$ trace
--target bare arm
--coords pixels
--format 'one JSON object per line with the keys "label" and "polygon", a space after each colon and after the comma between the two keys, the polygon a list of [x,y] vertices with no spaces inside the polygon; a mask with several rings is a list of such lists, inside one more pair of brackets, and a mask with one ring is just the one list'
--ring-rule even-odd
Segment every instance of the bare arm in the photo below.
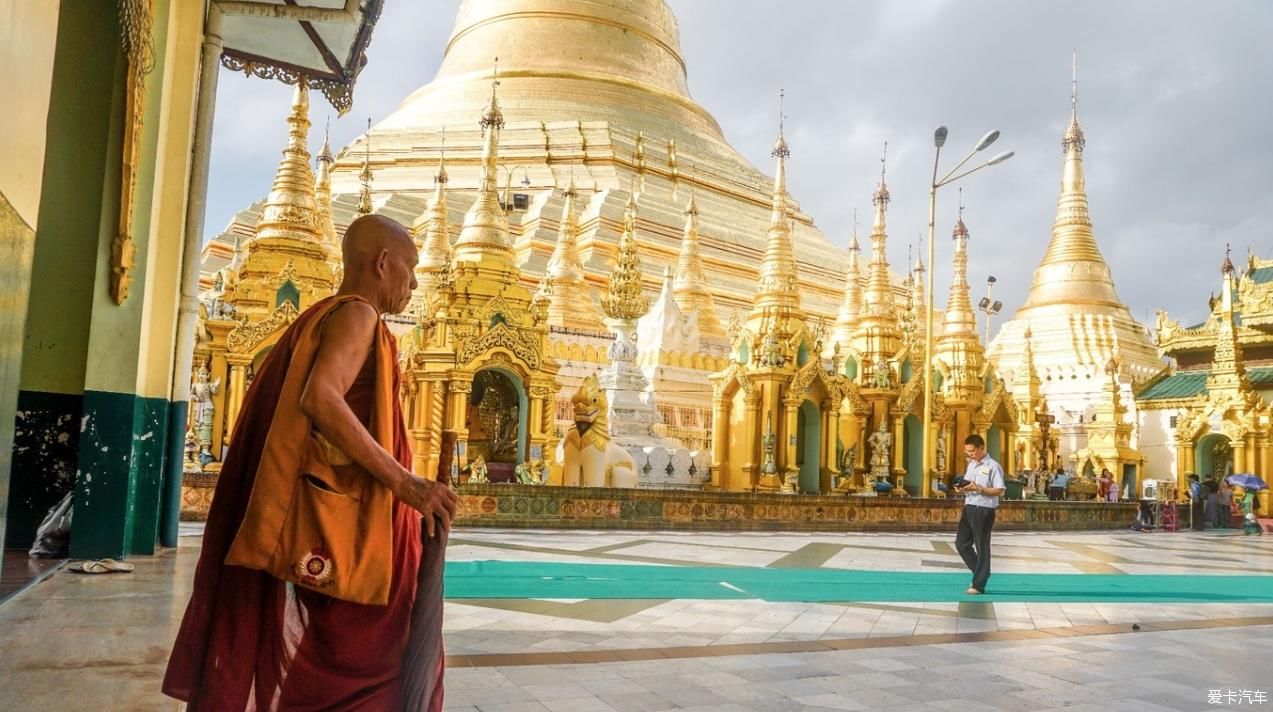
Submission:
{"label": "bare arm", "polygon": [[448,488],[415,476],[400,464],[393,455],[380,446],[345,401],[345,396],[372,351],[378,325],[378,316],[371,306],[363,302],[351,302],[335,309],[327,318],[322,327],[319,346],[300,403],[301,412],[311,420],[324,437],[362,467],[404,502],[424,514],[430,537],[434,529],[433,515],[437,515],[447,528],[455,513],[456,497]]}

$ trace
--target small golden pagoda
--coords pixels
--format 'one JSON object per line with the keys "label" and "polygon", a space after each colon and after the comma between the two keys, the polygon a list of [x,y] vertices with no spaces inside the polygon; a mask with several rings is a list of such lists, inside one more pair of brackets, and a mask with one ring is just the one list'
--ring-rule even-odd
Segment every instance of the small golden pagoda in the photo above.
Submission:
{"label": "small golden pagoda", "polygon": [[829,373],[821,361],[822,337],[809,329],[801,302],[793,251],[786,182],[786,161],[790,154],[780,119],[779,136],[772,153],[776,161],[771,217],[760,274],[759,288],[744,326],[739,324],[729,336],[736,360],[721,372],[712,375],[713,401],[712,488],[731,490],[752,490],[789,493],[830,491],[837,466],[836,455],[842,405],[853,386],[834,365]]}
{"label": "small golden pagoda", "polygon": [[[331,157],[326,141],[318,159],[317,179],[311,170],[306,145],[309,125],[307,85],[302,80],[295,89],[288,119],[288,141],[253,235],[245,241],[236,239],[232,262],[214,274],[200,306],[192,375],[193,389],[186,471],[216,473],[231,436],[243,398],[257,368],[284,331],[303,309],[336,291],[340,251],[331,222],[329,168]],[[205,512],[210,488],[186,488],[187,508]]]}
{"label": "small golden pagoda", "polygon": [[[1145,450],[1149,476],[1172,481],[1182,492],[1187,473],[1220,477],[1233,473],[1249,472],[1268,480],[1273,473],[1273,451],[1270,447],[1271,415],[1267,402],[1273,395],[1273,261],[1249,255],[1246,272],[1239,278],[1227,251],[1222,267],[1220,293],[1210,297],[1211,314],[1205,322],[1186,328],[1159,310],[1156,327],[1158,343],[1177,368],[1143,387],[1136,394],[1141,437],[1163,444]],[[1261,493],[1261,512],[1270,512],[1267,490]]]}
{"label": "small golden pagoda", "polygon": [[700,249],[698,218],[699,212],[694,192],[692,188],[685,210],[685,224],[672,287],[675,301],[685,314],[696,314],[698,328],[700,335],[706,338],[724,340],[726,333],[717,313],[716,308],[703,267]]}
{"label": "small golden pagoda", "polygon": [[596,331],[604,329],[596,302],[586,281],[578,249],[579,217],[576,205],[577,193],[573,173],[565,191],[557,242],[549,261],[543,283],[547,292],[548,304],[548,322],[550,326]]}
{"label": "small golden pagoda", "polygon": [[446,195],[446,185],[448,181],[445,165],[445,153],[439,159],[437,172],[434,178],[435,190],[426,210],[415,223],[412,231],[417,240],[419,251],[419,260],[415,271],[418,284],[417,290],[413,297],[412,314],[419,318],[436,297],[438,289],[449,277],[452,256]]}
{"label": "small golden pagoda", "polygon": [[[948,454],[960,453],[965,437],[974,433],[982,435],[993,457],[1000,460],[1006,472],[1019,472],[1025,468],[1024,456],[1018,454],[1015,437],[1019,424],[1016,402],[1007,390],[1007,385],[986,361],[973,310],[967,276],[969,232],[963,218],[963,206],[952,234],[955,243],[952,280],[935,351],[943,405],[948,414],[938,429],[939,449]],[[947,468],[937,467],[941,477],[962,472],[964,459],[958,456],[945,458]]]}
{"label": "small golden pagoda", "polygon": [[[491,482],[514,481],[514,468],[521,462],[542,460],[554,450],[553,405],[560,387],[555,378],[558,367],[549,350],[549,330],[545,303],[532,303],[532,294],[521,282],[504,213],[496,191],[496,164],[503,118],[496,93],[498,80],[493,78],[489,105],[479,124],[484,132],[482,171],[477,197],[465,217],[446,278],[436,286],[436,298],[420,317],[417,327],[405,338],[404,359],[407,365],[406,411],[415,459],[415,472],[430,476],[436,472],[442,430],[458,432],[457,467],[482,456]],[[560,472],[554,472],[552,481],[560,483]]]}

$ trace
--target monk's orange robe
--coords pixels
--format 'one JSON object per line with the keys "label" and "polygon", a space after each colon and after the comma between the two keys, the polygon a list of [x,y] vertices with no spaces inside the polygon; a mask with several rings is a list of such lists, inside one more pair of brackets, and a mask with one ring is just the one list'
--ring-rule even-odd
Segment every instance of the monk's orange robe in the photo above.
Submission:
{"label": "monk's orange robe", "polygon": [[[398,710],[401,705],[401,678],[422,556],[443,557],[444,540],[421,542],[419,514],[394,498],[368,474],[327,455],[299,409],[299,399],[312,364],[323,320],[336,308],[358,297],[333,297],[317,303],[301,314],[266,358],[246,396],[211,504],[191,597],[165,675],[163,692],[190,703],[189,710]],[[398,398],[399,382],[393,339],[381,323],[375,347],[346,396],[347,403],[372,434],[408,469],[412,459]],[[441,709],[441,665],[426,707]],[[345,497],[363,510],[327,506],[334,497]],[[308,535],[329,539],[305,541]]]}

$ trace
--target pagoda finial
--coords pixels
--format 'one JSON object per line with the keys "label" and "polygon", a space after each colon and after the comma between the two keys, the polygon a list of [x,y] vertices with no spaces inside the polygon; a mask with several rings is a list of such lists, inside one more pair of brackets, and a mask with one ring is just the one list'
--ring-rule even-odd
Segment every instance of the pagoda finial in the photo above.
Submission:
{"label": "pagoda finial", "polygon": [[274,178],[274,182],[257,226],[256,236],[285,237],[307,241],[321,241],[315,192],[315,177],[311,167],[311,155],[307,149],[309,124],[309,88],[303,79],[296,84],[288,117],[288,140]]}
{"label": "pagoda finial", "polygon": [[485,129],[493,126],[498,129],[502,129],[505,124],[503,116],[498,104],[497,91],[500,82],[498,78],[498,57],[495,57],[493,63],[491,93],[491,99],[488,107],[480,122],[481,127]]}
{"label": "pagoda finial", "polygon": [[873,195],[873,203],[877,209],[877,221],[881,218],[884,209],[891,199],[886,183],[886,173],[887,141],[885,141],[881,158],[881,172],[878,186]]}
{"label": "pagoda finial", "polygon": [[630,194],[625,211],[623,232],[621,236],[615,265],[609,281],[607,292],[602,298],[602,309],[608,317],[618,320],[636,320],[648,311],[650,304],[649,297],[643,293],[641,269],[635,234],[637,204],[634,195]]}
{"label": "pagoda finial", "polygon": [[1226,275],[1231,275],[1234,273],[1235,269],[1230,257],[1231,253],[1231,247],[1230,243],[1226,243],[1225,259],[1222,265],[1222,273]]}
{"label": "pagoda finial", "polygon": [[800,311],[800,301],[797,286],[797,271],[792,242],[793,222],[790,217],[786,177],[786,159],[791,155],[784,133],[785,118],[781,109],[786,93],[780,90],[779,135],[771,154],[776,160],[771,219],[765,243],[765,250],[760,269],[759,291],[752,310],[752,319],[769,314],[776,308],[791,316]]}
{"label": "pagoda finial", "polygon": [[316,160],[315,190],[316,210],[322,240],[328,248],[330,258],[334,261],[338,261],[341,248],[332,217],[332,202],[330,174],[334,161],[330,146],[329,136],[330,118],[328,118],[322,146]]}
{"label": "pagoda finial", "polygon": [[455,264],[481,263],[488,269],[499,272],[502,278],[516,274],[519,270],[514,262],[508,223],[497,192],[497,165],[499,145],[499,132],[505,123],[498,105],[498,57],[492,75],[492,90],[490,104],[478,123],[484,133],[479,185],[476,198],[466,214],[459,238],[456,243]]}
{"label": "pagoda finial", "polygon": [[785,94],[784,90],[780,89],[779,96],[780,103],[779,120],[779,134],[770,155],[776,159],[773,199],[773,212],[771,218],[771,228],[780,223],[785,223],[788,211],[787,194],[786,167],[785,163],[790,154],[790,150],[785,138],[785,117],[782,110]]}
{"label": "pagoda finial", "polygon": [[953,259],[953,275],[944,317],[943,339],[951,339],[967,341],[977,341],[976,320],[971,301],[970,290],[967,278],[968,257],[967,248],[969,233],[962,218],[964,208],[961,189],[959,203],[959,217],[952,233],[955,244]]}
{"label": "pagoda finial", "polygon": [[1062,141],[1063,149],[1068,152],[1072,149],[1080,154],[1085,146],[1085,138],[1078,121],[1077,114],[1077,51],[1074,49],[1072,64],[1071,117]]}
{"label": "pagoda finial", "polygon": [[372,209],[371,187],[373,176],[370,166],[370,134],[372,126],[371,117],[367,119],[367,132],[364,138],[364,157],[362,169],[360,173],[361,190],[357,206],[358,215],[366,215],[371,213]]}
{"label": "pagoda finial", "polygon": [[439,187],[445,185],[448,181],[448,176],[446,172],[445,165],[446,137],[446,129],[444,125],[441,130],[440,153],[438,169],[434,179],[435,185]]}

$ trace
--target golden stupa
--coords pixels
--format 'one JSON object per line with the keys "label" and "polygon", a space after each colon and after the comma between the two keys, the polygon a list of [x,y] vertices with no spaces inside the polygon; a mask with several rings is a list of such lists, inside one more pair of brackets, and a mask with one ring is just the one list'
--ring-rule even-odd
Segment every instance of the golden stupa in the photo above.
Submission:
{"label": "golden stupa", "polygon": [[1074,86],[1070,119],[1062,139],[1064,158],[1055,223],[1047,250],[1034,275],[1027,300],[1000,329],[987,350],[987,358],[1011,381],[1015,372],[1021,369],[1029,331],[1035,370],[1041,381],[1041,391],[1061,424],[1077,423],[1080,418],[1092,419],[1092,404],[1102,402],[1108,364],[1116,362],[1124,396],[1130,402],[1131,388],[1144,383],[1164,370],[1164,364],[1146,328],[1136,320],[1117,295],[1110,270],[1096,242],[1088,209],[1083,160],[1085,138],[1077,118],[1077,90]]}

